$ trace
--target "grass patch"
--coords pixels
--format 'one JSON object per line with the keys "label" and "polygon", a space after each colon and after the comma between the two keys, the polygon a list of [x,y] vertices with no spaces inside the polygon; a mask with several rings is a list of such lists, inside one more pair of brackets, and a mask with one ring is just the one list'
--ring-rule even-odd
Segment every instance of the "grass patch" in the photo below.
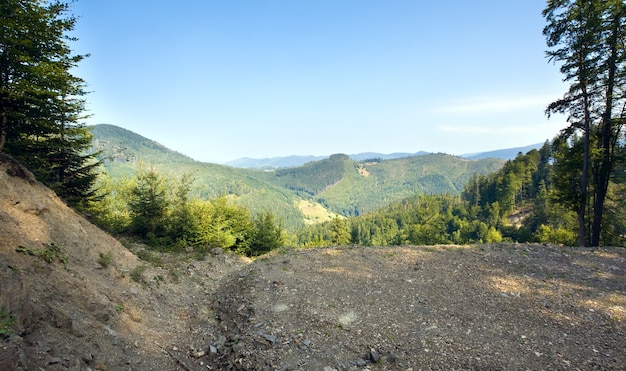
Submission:
{"label": "grass patch", "polygon": [[14,335],[13,327],[17,324],[16,318],[10,313],[4,309],[0,309],[0,338],[5,339],[10,337]]}
{"label": "grass patch", "polygon": [[163,258],[158,254],[146,249],[145,249],[138,251],[136,254],[138,258],[142,260],[151,264],[156,267],[163,267],[164,263]]}
{"label": "grass patch", "polygon": [[103,268],[107,268],[112,262],[112,252],[104,253],[100,252],[99,255],[99,257],[97,261],[99,265]]}
{"label": "grass patch", "polygon": [[25,247],[20,245],[16,248],[16,252],[22,253],[40,258],[48,264],[52,264],[54,262],[58,262],[62,263],[65,269],[67,269],[68,261],[68,256],[64,252],[62,247],[52,242],[53,243],[45,244],[43,249],[34,249]]}
{"label": "grass patch", "polygon": [[158,286],[160,286],[161,283],[164,282],[164,277],[160,275],[156,275],[158,276],[153,277],[153,279],[157,285]]}
{"label": "grass patch", "polygon": [[130,272],[130,276],[133,281],[138,282],[143,282],[143,274],[147,268],[147,266],[143,264],[137,266]]}
{"label": "grass patch", "polygon": [[169,270],[169,274],[171,278],[174,283],[178,283],[180,282],[180,278],[182,275],[182,274],[178,269],[174,268],[170,268]]}

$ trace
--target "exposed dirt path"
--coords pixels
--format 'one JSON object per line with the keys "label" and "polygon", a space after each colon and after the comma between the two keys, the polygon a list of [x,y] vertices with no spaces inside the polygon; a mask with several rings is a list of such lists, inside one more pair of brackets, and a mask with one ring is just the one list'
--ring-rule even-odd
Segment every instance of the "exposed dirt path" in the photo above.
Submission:
{"label": "exposed dirt path", "polygon": [[219,326],[212,343],[217,351],[213,365],[217,368],[305,370],[340,369],[598,369],[626,369],[626,251],[622,249],[603,249],[596,251],[538,245],[501,245],[484,247],[460,247],[336,248],[291,252],[258,261],[227,279],[217,293]]}

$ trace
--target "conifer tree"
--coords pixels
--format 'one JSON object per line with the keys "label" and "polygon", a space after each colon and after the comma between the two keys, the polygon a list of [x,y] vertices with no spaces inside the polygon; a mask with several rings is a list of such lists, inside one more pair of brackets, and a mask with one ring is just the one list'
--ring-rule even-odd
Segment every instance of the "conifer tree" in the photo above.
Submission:
{"label": "conifer tree", "polygon": [[269,212],[262,212],[254,217],[253,220],[254,229],[249,247],[242,251],[248,256],[258,256],[275,249],[283,247],[285,239],[282,224],[275,221],[275,218],[273,214]]}
{"label": "conifer tree", "polygon": [[137,182],[132,189],[128,205],[131,217],[133,231],[142,237],[147,237],[152,239],[163,236],[165,231],[165,216],[166,218],[169,202],[167,196],[167,182],[166,178],[160,175],[153,168],[146,171],[142,170],[137,177]]}
{"label": "conifer tree", "polygon": [[[624,39],[626,35],[626,7],[622,0],[549,0],[543,14],[547,22],[544,32],[549,50],[547,54],[551,61],[561,63],[560,70],[570,84],[569,89],[562,98],[550,104],[546,111],[548,115],[555,113],[563,113],[568,115],[569,126],[561,131],[561,140],[565,141],[580,134],[582,141],[582,153],[580,179],[571,195],[575,197],[574,208],[578,216],[579,233],[578,244],[598,246],[600,241],[603,212],[609,183],[615,167],[616,153],[626,117],[624,109],[626,84],[626,57],[624,47]],[[587,212],[592,199],[593,207],[592,220],[589,224]],[[591,236],[587,233],[591,224]]]}
{"label": "conifer tree", "polygon": [[78,122],[83,118],[85,89],[83,80],[73,75],[71,70],[86,56],[73,54],[68,42],[76,40],[68,35],[75,28],[76,18],[68,15],[69,4],[59,1],[17,0],[1,0],[0,5],[0,152],[7,152],[25,163],[41,181],[50,186],[63,198],[74,206],[95,195],[92,188],[95,181],[94,168],[98,165],[94,155],[87,155],[83,152],[90,144],[90,133]]}

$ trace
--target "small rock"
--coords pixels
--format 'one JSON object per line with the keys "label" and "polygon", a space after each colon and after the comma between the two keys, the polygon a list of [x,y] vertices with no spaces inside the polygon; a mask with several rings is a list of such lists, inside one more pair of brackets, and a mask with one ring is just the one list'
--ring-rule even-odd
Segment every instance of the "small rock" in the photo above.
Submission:
{"label": "small rock", "polygon": [[199,358],[202,357],[206,354],[205,351],[198,351],[196,352],[195,352],[191,355],[195,358]]}
{"label": "small rock", "polygon": [[111,336],[116,337],[117,335],[115,331],[108,326],[104,325],[106,326],[103,326],[103,329],[107,331]]}
{"label": "small rock", "polygon": [[209,346],[209,351],[210,355],[217,355],[218,351],[216,347],[212,345]]}
{"label": "small rock", "polygon": [[81,369],[81,362],[80,358],[75,357],[68,360],[68,369],[71,370],[80,371]]}
{"label": "small rock", "polygon": [[273,344],[276,343],[277,339],[275,335],[261,334],[265,339]]}
{"label": "small rock", "polygon": [[360,358],[356,361],[356,365],[359,367],[364,367],[367,363],[368,362]]}
{"label": "small rock", "polygon": [[138,290],[136,288],[132,287],[129,290],[131,294],[136,295],[138,294]]}
{"label": "small rock", "polygon": [[238,342],[240,343],[237,343],[232,346],[232,350],[234,353],[238,353],[242,351],[246,346],[247,344],[242,342]]}
{"label": "small rock", "polygon": [[377,363],[380,359],[380,355],[374,348],[370,349],[368,356],[370,361],[374,363]]}
{"label": "small rock", "polygon": [[223,249],[221,248],[216,247],[216,248],[211,249],[211,253],[216,256],[223,254]]}
{"label": "small rock", "polygon": [[50,365],[61,363],[61,361],[62,361],[60,357],[47,357],[46,362]]}
{"label": "small rock", "polygon": [[336,371],[338,370],[329,366],[327,366],[322,370],[327,371]]}
{"label": "small rock", "polygon": [[70,331],[74,336],[79,337],[84,337],[86,334],[82,326],[79,321],[75,320],[72,320],[71,323],[70,327]]}
{"label": "small rock", "polygon": [[82,356],[81,358],[84,363],[90,366],[94,359],[93,355],[90,353],[87,354]]}
{"label": "small rock", "polygon": [[107,322],[109,321],[111,316],[110,315],[108,312],[103,310],[104,311],[99,311],[94,313],[94,317],[98,320],[102,322]]}

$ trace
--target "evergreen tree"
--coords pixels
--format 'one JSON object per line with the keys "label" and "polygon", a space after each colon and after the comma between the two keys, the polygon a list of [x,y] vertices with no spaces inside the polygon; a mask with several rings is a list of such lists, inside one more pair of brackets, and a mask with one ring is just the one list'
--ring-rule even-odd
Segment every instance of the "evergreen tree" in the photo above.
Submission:
{"label": "evergreen tree", "polygon": [[229,202],[226,196],[221,197],[210,201],[195,199],[190,202],[189,207],[191,225],[186,237],[193,245],[205,248],[212,247],[219,247],[224,249],[239,250],[245,250],[249,245],[251,232],[253,228],[250,219],[250,214],[248,210]]}
{"label": "evergreen tree", "polygon": [[338,246],[345,245],[350,243],[351,235],[350,230],[346,221],[347,220],[337,217],[335,217],[331,222],[331,240],[332,244]]}
{"label": "evergreen tree", "polygon": [[[578,191],[571,194],[577,198],[572,203],[578,216],[578,244],[598,246],[600,242],[602,220],[608,187],[615,167],[616,153],[626,117],[623,108],[626,103],[626,98],[623,93],[626,87],[625,73],[626,59],[623,40],[626,35],[626,7],[622,0],[549,0],[543,13],[547,23],[544,31],[549,49],[547,53],[551,61],[562,63],[560,69],[570,86],[564,97],[550,104],[546,111],[548,115],[559,112],[568,114],[569,126],[560,133],[564,141],[580,133],[582,140],[582,152],[580,176]],[[593,213],[590,224],[587,212],[591,200],[593,200]],[[591,225],[591,235],[588,236],[588,225]]]}
{"label": "evergreen tree", "polygon": [[2,0],[0,4],[0,151],[8,152],[27,165],[40,180],[51,187],[70,204],[77,205],[95,195],[92,188],[95,181],[94,169],[97,165],[94,156],[82,153],[90,143],[90,133],[79,123],[84,107],[84,81],[70,72],[85,56],[73,55],[68,43],[76,40],[68,35],[74,29],[76,18],[68,15],[69,4],[59,1],[15,0]]}
{"label": "evergreen tree", "polygon": [[184,174],[176,186],[173,192],[173,199],[171,205],[171,213],[170,222],[168,228],[168,233],[172,239],[183,242],[191,238],[190,232],[193,226],[193,222],[190,208],[189,195],[193,180],[189,174]]}
{"label": "evergreen tree", "polygon": [[165,218],[169,203],[167,197],[167,186],[166,179],[153,169],[145,171],[141,171],[137,178],[137,182],[132,190],[128,204],[130,211],[132,228],[134,232],[144,238],[155,239],[153,238],[165,235]]}
{"label": "evergreen tree", "polygon": [[241,252],[248,256],[258,256],[278,248],[283,247],[285,239],[283,229],[281,224],[276,222],[273,214],[269,212],[263,212],[253,217],[253,222],[254,228],[250,242],[249,248],[248,248]]}
{"label": "evergreen tree", "polygon": [[591,228],[591,246],[600,246],[605,205],[609,189],[609,184],[619,157],[618,152],[622,132],[626,119],[624,108],[626,104],[626,97],[623,92],[626,87],[626,52],[624,42],[626,35],[626,6],[622,0],[610,0],[602,2],[602,8],[603,26],[601,40],[603,58],[601,62],[602,86],[601,96],[604,104],[600,109],[601,118],[598,126],[597,141],[598,154],[592,170],[595,192],[593,202],[593,222]]}

